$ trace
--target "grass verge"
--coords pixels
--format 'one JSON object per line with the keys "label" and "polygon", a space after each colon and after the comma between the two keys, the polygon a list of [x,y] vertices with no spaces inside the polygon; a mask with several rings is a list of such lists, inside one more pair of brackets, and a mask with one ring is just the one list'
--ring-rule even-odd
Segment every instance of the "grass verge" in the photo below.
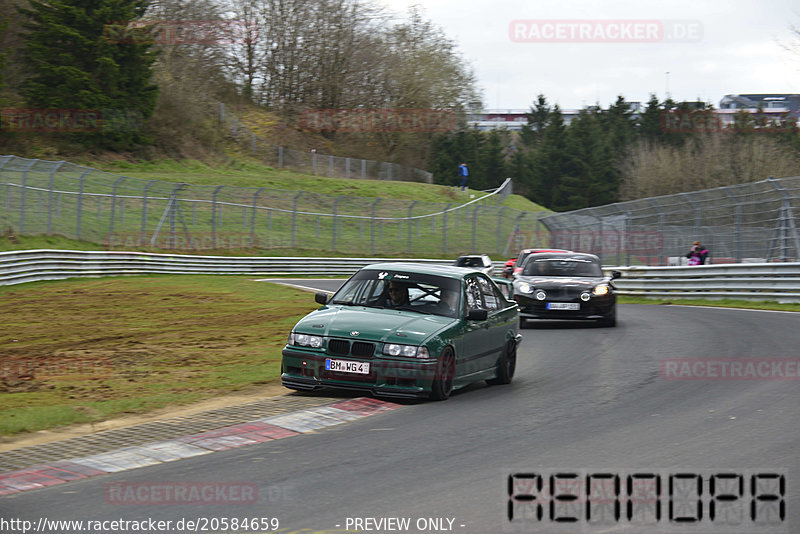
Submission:
{"label": "grass verge", "polygon": [[308,293],[239,276],[146,276],[34,283],[0,288],[0,297],[4,302],[0,315],[4,328],[0,334],[0,434],[5,436],[76,423],[95,422],[123,414],[139,414],[169,405],[178,405],[222,395],[279,379],[281,351],[289,330],[300,317],[317,307]]}
{"label": "grass verge", "polygon": [[646,304],[699,306],[752,309],[800,312],[800,303],[780,303],[772,301],[757,301],[726,299],[715,300],[707,299],[685,299],[651,298],[624,296],[617,296],[618,303],[625,304]]}

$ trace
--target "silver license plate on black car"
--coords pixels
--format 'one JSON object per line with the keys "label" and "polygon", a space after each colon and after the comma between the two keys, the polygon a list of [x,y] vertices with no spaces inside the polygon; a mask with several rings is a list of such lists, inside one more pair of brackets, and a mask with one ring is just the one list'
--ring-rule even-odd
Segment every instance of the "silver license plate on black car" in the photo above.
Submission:
{"label": "silver license plate on black car", "polygon": [[551,310],[580,310],[580,303],[550,302],[546,303],[546,309]]}

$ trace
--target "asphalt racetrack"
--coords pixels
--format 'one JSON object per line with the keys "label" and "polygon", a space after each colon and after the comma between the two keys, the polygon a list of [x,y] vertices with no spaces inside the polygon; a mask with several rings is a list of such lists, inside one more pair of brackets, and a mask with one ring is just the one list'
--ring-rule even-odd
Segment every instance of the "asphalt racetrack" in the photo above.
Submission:
{"label": "asphalt racetrack", "polygon": [[[514,382],[509,386],[472,385],[443,402],[400,402],[399,409],[294,437],[0,498],[0,517],[99,520],[179,520],[183,518],[278,518],[280,532],[458,532],[468,534],[504,532],[800,532],[800,383],[797,366],[800,337],[800,314],[670,306],[620,305],[618,328],[600,328],[581,322],[540,322],[524,330]],[[189,505],[120,505],[109,502],[104,491],[109,483],[177,483],[191,481],[250,482],[258,485],[259,502],[247,504]],[[593,503],[585,490],[594,483],[608,490]],[[206,532],[250,532],[208,522]],[[736,361],[742,365],[738,376],[718,376],[724,362],[728,374]],[[350,393],[323,392],[334,401],[356,396]],[[625,500],[628,481],[640,497]],[[570,484],[576,489],[576,499],[564,497]],[[301,285],[333,290],[306,279]],[[749,366],[765,372],[748,377]],[[614,515],[615,502],[620,503],[618,520]]]}

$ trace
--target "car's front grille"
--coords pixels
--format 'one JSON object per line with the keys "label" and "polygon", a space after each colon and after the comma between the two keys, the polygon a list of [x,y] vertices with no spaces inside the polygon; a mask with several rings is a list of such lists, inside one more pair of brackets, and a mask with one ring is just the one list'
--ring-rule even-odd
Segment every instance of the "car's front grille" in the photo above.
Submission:
{"label": "car's front grille", "polygon": [[328,352],[333,355],[345,356],[349,354],[350,346],[350,342],[346,340],[334,339],[330,339],[328,343]]}
{"label": "car's front grille", "polygon": [[351,355],[354,356],[369,358],[373,357],[375,349],[375,343],[358,341],[353,342],[351,347],[351,341],[340,339],[330,339],[328,342],[328,353],[332,355],[343,356]]}

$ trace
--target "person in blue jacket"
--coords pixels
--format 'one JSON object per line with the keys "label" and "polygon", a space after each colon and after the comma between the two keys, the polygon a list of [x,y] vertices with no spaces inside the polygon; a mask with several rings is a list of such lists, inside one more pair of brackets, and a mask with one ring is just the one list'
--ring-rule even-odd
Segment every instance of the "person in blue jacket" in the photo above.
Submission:
{"label": "person in blue jacket", "polygon": [[458,168],[458,174],[460,178],[460,182],[459,186],[462,191],[466,191],[466,187],[469,174],[468,169],[466,163],[461,163]]}

